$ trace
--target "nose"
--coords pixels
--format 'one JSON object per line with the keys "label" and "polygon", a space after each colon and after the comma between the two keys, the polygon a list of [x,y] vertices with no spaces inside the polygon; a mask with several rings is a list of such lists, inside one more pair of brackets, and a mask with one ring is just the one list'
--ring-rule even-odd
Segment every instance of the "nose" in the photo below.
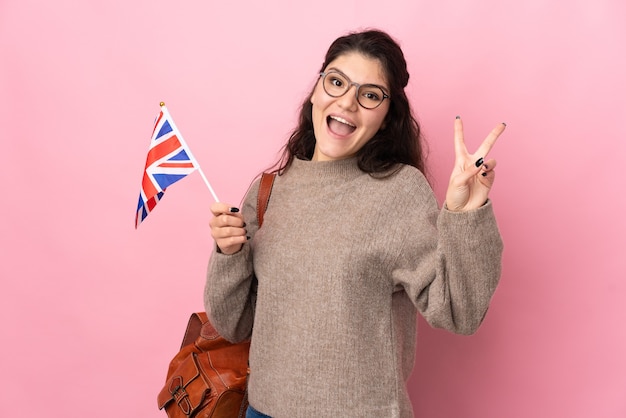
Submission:
{"label": "nose", "polygon": [[[347,91],[340,97],[336,99],[341,108],[353,111],[357,110],[358,106],[357,96],[358,90],[358,85],[352,82]],[[352,92],[354,88],[354,93]]]}

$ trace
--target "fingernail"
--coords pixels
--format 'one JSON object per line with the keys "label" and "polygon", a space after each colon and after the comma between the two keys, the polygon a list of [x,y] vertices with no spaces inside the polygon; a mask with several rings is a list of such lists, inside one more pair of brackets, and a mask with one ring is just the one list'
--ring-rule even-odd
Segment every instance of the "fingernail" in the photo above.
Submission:
{"label": "fingernail", "polygon": [[247,224],[244,222],[242,227],[245,228]]}
{"label": "fingernail", "polygon": [[484,177],[488,176],[487,175],[486,171],[485,173],[484,171],[481,175]]}
{"label": "fingernail", "polygon": [[504,122],[501,123],[506,127],[508,125]]}
{"label": "fingernail", "polygon": [[248,241],[252,239],[251,238],[250,236],[246,236],[246,238]]}
{"label": "fingernail", "polygon": [[488,165],[486,164],[484,164],[484,168],[487,170],[488,169]]}
{"label": "fingernail", "polygon": [[480,167],[483,164],[484,160],[482,157],[478,159],[475,164],[476,167]]}
{"label": "fingernail", "polygon": [[239,208],[234,207],[230,207],[232,208],[229,208],[229,212],[234,213],[235,213],[239,212]]}
{"label": "fingernail", "polygon": [[456,119],[460,119],[460,116],[458,115],[457,114]]}

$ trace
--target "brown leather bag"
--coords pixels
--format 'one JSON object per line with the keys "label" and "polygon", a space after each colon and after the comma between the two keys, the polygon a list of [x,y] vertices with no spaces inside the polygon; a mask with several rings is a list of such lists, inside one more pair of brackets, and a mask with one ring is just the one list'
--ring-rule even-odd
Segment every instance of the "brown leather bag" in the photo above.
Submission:
{"label": "brown leather bag", "polygon": [[185,336],[180,350],[170,363],[165,385],[158,396],[158,409],[165,409],[169,418],[198,417],[243,417],[247,408],[246,395],[246,384],[248,369],[247,361],[250,341],[232,344],[220,336],[209,321],[205,312],[199,312],[191,315]]}
{"label": "brown leather bag", "polygon": [[[206,312],[198,312],[191,315],[180,350],[170,362],[165,384],[157,398],[159,410],[164,408],[169,418],[217,418],[244,417],[248,405],[247,396],[248,357],[250,341],[232,343],[220,336],[208,319]],[[275,175],[264,173],[261,179],[257,204],[257,217],[260,228],[268,204]]]}

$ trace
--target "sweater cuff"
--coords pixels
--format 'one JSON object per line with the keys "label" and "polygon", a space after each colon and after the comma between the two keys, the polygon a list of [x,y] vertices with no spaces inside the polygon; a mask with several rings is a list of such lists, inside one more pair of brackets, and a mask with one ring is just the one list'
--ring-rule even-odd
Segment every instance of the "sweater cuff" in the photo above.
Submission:
{"label": "sweater cuff", "polygon": [[226,254],[222,253],[221,249],[214,242],[213,247],[213,253],[212,258],[214,258],[219,262],[235,262],[240,260],[240,259],[244,260],[248,258],[250,251],[249,244],[243,244],[241,249],[235,253],[231,254]]}
{"label": "sweater cuff", "polygon": [[488,200],[484,205],[476,209],[460,212],[454,212],[442,207],[438,221],[438,228],[444,237],[464,237],[467,241],[480,240],[479,236],[485,237],[486,234],[489,238],[499,239],[499,234],[496,220],[491,200]]}
{"label": "sweater cuff", "polygon": [[480,207],[479,208],[467,211],[452,211],[447,208],[447,203],[444,201],[442,208],[442,210],[453,213],[465,213],[475,211],[480,209],[488,205],[489,204],[491,204],[491,200],[490,199],[486,199],[488,200]]}

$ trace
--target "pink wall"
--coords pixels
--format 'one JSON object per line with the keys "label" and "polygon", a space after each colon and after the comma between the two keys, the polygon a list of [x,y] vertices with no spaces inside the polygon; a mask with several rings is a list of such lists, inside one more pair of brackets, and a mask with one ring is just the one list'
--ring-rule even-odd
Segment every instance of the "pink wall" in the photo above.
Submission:
{"label": "pink wall", "polygon": [[413,76],[408,89],[430,142],[430,160],[438,197],[442,196],[452,159],[452,122],[458,113],[464,118],[468,141],[475,146],[497,122],[506,121],[509,127],[492,153],[499,160],[497,184],[492,194],[506,247],[503,278],[483,327],[472,337],[453,336],[421,324],[417,365],[410,387],[416,411],[420,417],[626,417],[626,281],[624,163],[626,159],[625,4],[622,0],[585,2],[419,1],[316,1],[216,2],[114,1],[102,2],[3,0],[0,4],[0,134],[4,199],[0,205],[0,303],[2,350],[0,357],[0,417],[165,417],[155,406],[169,359],[176,353],[189,312],[201,309],[205,268],[211,243],[208,225],[211,197],[197,172],[172,188],[138,231],[133,230],[133,216],[152,123],[160,100],[164,100],[222,201],[239,202],[251,178],[273,160],[294,122],[296,107],[313,82],[328,43],[349,29],[371,26],[387,29],[402,42]]}

